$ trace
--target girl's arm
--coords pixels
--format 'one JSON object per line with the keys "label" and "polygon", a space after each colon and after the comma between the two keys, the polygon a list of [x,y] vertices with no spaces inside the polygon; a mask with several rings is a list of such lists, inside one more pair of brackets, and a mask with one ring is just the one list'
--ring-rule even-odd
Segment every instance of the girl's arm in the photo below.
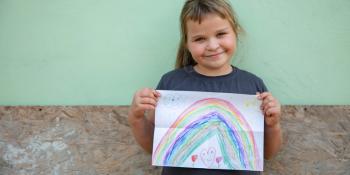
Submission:
{"label": "girl's arm", "polygon": [[280,126],[281,106],[277,99],[274,98],[271,93],[267,92],[265,92],[261,94],[258,94],[258,98],[262,100],[262,103],[261,108],[264,114],[265,121],[265,125],[264,146],[264,156],[267,160],[268,159],[272,158],[281,148],[282,144],[282,134]]}
{"label": "girl's arm", "polygon": [[[131,127],[134,136],[139,145],[146,151],[151,154],[152,150],[153,143],[154,125],[154,112],[158,99],[160,95],[157,91],[148,88],[144,88],[136,92],[134,96],[133,101],[129,110],[128,117],[128,121]],[[150,111],[146,116],[145,111]]]}
{"label": "girl's arm", "polygon": [[266,159],[270,159],[280,150],[282,143],[282,133],[280,128],[280,124],[278,124],[273,127],[267,126],[265,127],[264,144],[264,158]]}

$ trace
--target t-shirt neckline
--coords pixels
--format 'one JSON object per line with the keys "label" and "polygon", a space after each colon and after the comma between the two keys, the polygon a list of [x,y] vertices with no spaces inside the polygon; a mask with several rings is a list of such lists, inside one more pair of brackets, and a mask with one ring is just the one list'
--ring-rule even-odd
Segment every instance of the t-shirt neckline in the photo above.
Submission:
{"label": "t-shirt neckline", "polygon": [[209,76],[201,74],[196,71],[192,65],[190,65],[185,67],[186,72],[187,72],[193,76],[198,78],[205,79],[226,79],[230,77],[235,76],[239,70],[238,68],[232,65],[231,64],[232,70],[230,73],[224,75],[214,76]]}

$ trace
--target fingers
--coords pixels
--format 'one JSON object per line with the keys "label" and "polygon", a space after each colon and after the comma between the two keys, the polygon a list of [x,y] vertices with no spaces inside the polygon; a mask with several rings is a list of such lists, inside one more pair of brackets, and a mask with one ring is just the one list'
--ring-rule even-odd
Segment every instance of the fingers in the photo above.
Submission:
{"label": "fingers", "polygon": [[268,109],[273,108],[279,106],[278,102],[276,101],[278,100],[272,99],[270,100],[264,100],[262,103],[261,108],[265,113]]}
{"label": "fingers", "polygon": [[145,97],[141,97],[143,98],[138,98],[138,103],[137,101],[138,104],[151,105],[156,106],[157,102],[157,99],[155,98]]}
{"label": "fingers", "polygon": [[271,93],[269,92],[265,92],[261,93],[257,92],[258,99],[263,100],[265,100],[267,98],[271,98],[272,97],[273,98]]}
{"label": "fingers", "polygon": [[261,109],[262,110],[265,117],[265,122],[269,125],[274,125],[279,122],[279,118],[281,113],[281,108],[280,104],[277,99],[274,98],[271,93],[267,92],[262,92],[264,93],[257,93],[257,95],[258,99],[262,100]]}
{"label": "fingers", "polygon": [[159,91],[154,90],[152,92],[155,97],[158,98],[162,95],[158,92]]}
{"label": "fingers", "polygon": [[147,88],[145,88],[140,90],[136,93],[135,97],[138,103],[143,104],[147,104],[156,105],[157,102],[160,96],[160,93],[153,89]]}
{"label": "fingers", "polygon": [[149,88],[145,88],[141,89],[135,93],[132,105],[132,111],[138,115],[143,117],[143,113],[147,110],[154,110],[157,104],[158,100],[160,96],[160,93],[153,89]]}
{"label": "fingers", "polygon": [[266,110],[270,108],[275,106],[279,106],[279,105],[278,101],[274,98],[270,92],[265,92],[261,93],[261,94],[257,92],[258,99],[261,100],[262,100],[261,108],[265,113],[266,111]]}
{"label": "fingers", "polygon": [[268,108],[264,113],[267,115],[265,116],[273,116],[271,115],[276,114],[280,112],[280,108],[278,107],[270,107],[272,108]]}
{"label": "fingers", "polygon": [[277,107],[273,107],[275,108],[269,108],[265,113],[265,121],[268,126],[273,126],[279,123],[280,117],[280,109]]}
{"label": "fingers", "polygon": [[147,104],[139,104],[141,105],[139,105],[135,106],[143,111],[148,110],[155,110],[155,105]]}
{"label": "fingers", "polygon": [[143,88],[145,89],[142,89],[137,92],[140,97],[148,97],[158,99],[160,97],[160,93],[157,91],[153,89],[147,88]]}

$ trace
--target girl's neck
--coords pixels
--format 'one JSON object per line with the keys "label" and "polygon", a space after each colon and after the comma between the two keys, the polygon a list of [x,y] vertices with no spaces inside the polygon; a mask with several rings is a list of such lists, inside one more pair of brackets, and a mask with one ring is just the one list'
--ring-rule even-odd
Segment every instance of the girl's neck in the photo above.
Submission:
{"label": "girl's neck", "polygon": [[193,67],[196,72],[203,75],[207,76],[211,76],[213,77],[217,76],[221,76],[229,74],[233,71],[233,67],[230,65],[228,65],[219,69],[209,69],[204,67],[197,64]]}

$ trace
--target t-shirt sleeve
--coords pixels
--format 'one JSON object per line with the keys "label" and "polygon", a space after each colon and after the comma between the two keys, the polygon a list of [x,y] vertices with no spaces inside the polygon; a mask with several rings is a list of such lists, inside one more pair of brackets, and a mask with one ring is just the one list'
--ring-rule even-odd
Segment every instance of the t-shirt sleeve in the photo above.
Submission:
{"label": "t-shirt sleeve", "polygon": [[258,85],[257,83],[258,87],[257,85],[258,92],[262,93],[263,92],[267,92],[268,90],[262,79],[259,78],[258,81]]}
{"label": "t-shirt sleeve", "polygon": [[157,88],[156,86],[156,90],[166,90],[165,76],[163,75],[158,83]]}

